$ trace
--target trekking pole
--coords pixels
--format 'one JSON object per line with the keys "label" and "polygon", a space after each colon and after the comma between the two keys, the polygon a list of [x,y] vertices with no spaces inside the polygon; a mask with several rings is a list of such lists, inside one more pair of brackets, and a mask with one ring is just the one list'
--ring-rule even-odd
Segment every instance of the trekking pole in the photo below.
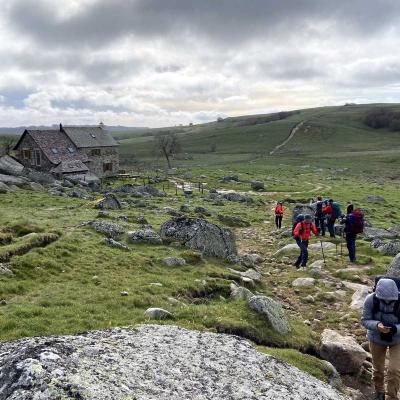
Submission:
{"label": "trekking pole", "polygon": [[324,265],[326,265],[326,261],[322,242],[320,239],[320,244],[323,257]]}

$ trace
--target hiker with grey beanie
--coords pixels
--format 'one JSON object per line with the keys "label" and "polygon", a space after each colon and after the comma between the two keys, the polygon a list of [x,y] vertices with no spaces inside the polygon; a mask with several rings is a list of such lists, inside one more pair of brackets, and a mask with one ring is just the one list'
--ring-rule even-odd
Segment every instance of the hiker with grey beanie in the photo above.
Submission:
{"label": "hiker with grey beanie", "polygon": [[[373,363],[373,381],[376,393],[375,400],[398,400],[398,393],[400,385],[400,329],[399,306],[399,293],[397,285],[393,279],[385,278],[381,278],[377,283],[375,292],[366,297],[364,304],[362,319],[362,324],[367,330],[367,336]],[[389,361],[387,371],[387,382],[386,393],[384,382],[385,366],[385,362],[387,351]]]}
{"label": "hiker with grey beanie", "polygon": [[315,235],[317,234],[317,229],[312,219],[311,215],[308,214],[304,216],[304,220],[297,223],[293,230],[293,235],[300,250],[300,254],[295,264],[296,268],[305,268],[308,260],[308,246],[311,233]]}

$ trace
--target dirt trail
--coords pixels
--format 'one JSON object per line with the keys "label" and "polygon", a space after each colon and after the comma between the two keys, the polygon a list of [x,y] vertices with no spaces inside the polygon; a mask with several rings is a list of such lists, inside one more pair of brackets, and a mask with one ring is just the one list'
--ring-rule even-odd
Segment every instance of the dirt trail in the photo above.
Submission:
{"label": "dirt trail", "polygon": [[305,121],[302,121],[299,123],[293,128],[292,129],[288,137],[280,144],[273,149],[269,154],[270,155],[271,155],[275,154],[278,150],[286,145],[294,136],[297,131],[301,128]]}

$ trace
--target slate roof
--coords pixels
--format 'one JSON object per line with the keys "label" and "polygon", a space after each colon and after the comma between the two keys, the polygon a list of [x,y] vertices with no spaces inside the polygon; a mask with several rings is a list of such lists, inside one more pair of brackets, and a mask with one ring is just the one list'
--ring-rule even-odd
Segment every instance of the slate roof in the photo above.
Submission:
{"label": "slate roof", "polygon": [[51,172],[58,173],[65,173],[84,172],[89,171],[88,167],[81,161],[79,160],[70,160],[66,161],[63,161],[57,166],[52,169]]}
{"label": "slate roof", "polygon": [[56,165],[63,161],[79,160],[83,162],[88,161],[88,156],[82,152],[81,153],[65,133],[59,130],[25,130],[25,131],[17,145],[14,148],[17,149],[24,136],[29,134],[52,164]]}
{"label": "slate roof", "polygon": [[70,139],[78,148],[99,147],[111,147],[118,146],[118,144],[111,135],[110,133],[104,130],[100,127],[67,127],[63,126],[62,129]]}

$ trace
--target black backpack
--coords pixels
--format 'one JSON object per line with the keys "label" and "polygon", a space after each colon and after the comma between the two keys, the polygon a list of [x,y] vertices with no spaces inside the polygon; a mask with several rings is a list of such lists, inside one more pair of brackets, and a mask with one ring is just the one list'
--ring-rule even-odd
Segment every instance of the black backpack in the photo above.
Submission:
{"label": "black backpack", "polygon": [[322,201],[318,201],[316,204],[316,217],[318,218],[322,218],[323,216],[323,203]]}

